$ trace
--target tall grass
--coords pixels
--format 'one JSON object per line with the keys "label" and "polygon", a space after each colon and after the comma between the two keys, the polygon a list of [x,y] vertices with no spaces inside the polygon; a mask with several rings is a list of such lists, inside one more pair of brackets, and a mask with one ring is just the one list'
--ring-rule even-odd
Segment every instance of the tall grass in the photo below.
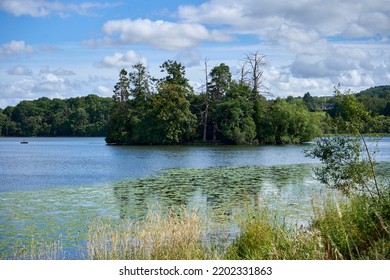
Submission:
{"label": "tall grass", "polygon": [[309,228],[288,227],[283,221],[272,216],[268,211],[263,209],[255,213],[251,212],[243,221],[240,235],[228,248],[226,257],[230,259],[296,259],[300,260],[309,259],[377,259],[390,259],[390,194],[388,188],[387,193],[379,200],[366,196],[352,196],[344,200],[327,198],[322,206],[315,207],[315,213]]}
{"label": "tall grass", "polygon": [[312,223],[312,228],[319,232],[324,242],[327,258],[332,259],[390,259],[390,194],[388,189],[379,201],[366,196],[353,196],[346,200],[342,201],[327,201],[325,207],[317,208],[315,217]]}
{"label": "tall grass", "polygon": [[289,227],[279,216],[273,215],[265,208],[258,210],[249,210],[244,217],[240,218],[241,225],[240,226],[241,230],[239,235],[235,241],[228,247],[226,253],[223,257],[227,259],[245,260],[250,259],[276,260],[285,259],[298,259],[302,260],[311,259],[324,259],[325,257],[323,250],[323,246],[321,237],[317,231],[311,231],[303,227]]}
{"label": "tall grass", "polygon": [[55,241],[37,240],[33,237],[32,237],[29,243],[18,246],[14,250],[12,258],[14,259],[31,260],[55,260],[64,259],[63,248],[61,238]]}
{"label": "tall grass", "polygon": [[206,259],[208,256],[205,241],[205,229],[203,224],[198,216],[195,212],[188,212],[183,208],[176,212],[170,210],[165,213],[157,212],[150,212],[144,220],[140,221],[132,221],[124,220],[118,223],[100,221],[90,226],[88,237],[88,254],[90,258],[95,259],[198,259]]}

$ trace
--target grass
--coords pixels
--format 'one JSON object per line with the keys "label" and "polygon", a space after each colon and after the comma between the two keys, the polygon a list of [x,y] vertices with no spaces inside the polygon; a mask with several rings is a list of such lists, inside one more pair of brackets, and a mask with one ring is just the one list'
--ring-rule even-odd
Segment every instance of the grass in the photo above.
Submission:
{"label": "grass", "polygon": [[390,195],[388,191],[380,200],[375,200],[365,196],[354,196],[347,200],[340,202],[327,202],[326,206],[322,209],[318,209],[312,226],[314,229],[319,231],[324,242],[327,258],[332,259],[390,259]]}
{"label": "grass", "polygon": [[173,259],[206,259],[211,256],[207,254],[205,230],[204,225],[197,214],[193,212],[188,213],[183,207],[178,211],[174,211],[170,210],[163,214],[160,212],[150,212],[145,219],[138,221],[123,220],[115,223],[98,221],[90,226],[88,237],[88,254],[91,259],[144,259],[153,260],[158,259],[162,260]]}
{"label": "grass", "polygon": [[279,260],[376,259],[390,259],[390,193],[385,199],[379,202],[363,196],[355,196],[342,201],[327,199],[323,207],[317,207],[312,223],[308,228],[287,225],[280,217],[265,207],[247,209],[244,213],[240,213],[236,216],[240,230],[236,238],[232,241],[222,238],[210,241],[208,237],[212,231],[196,212],[188,212],[183,207],[177,212],[151,212],[144,220],[136,222],[125,220],[117,223],[98,221],[90,227],[88,242],[88,256],[93,259],[193,259],[223,259],[246,260],[250,259]]}
{"label": "grass", "polygon": [[13,254],[13,259],[32,260],[58,260],[64,258],[63,253],[63,248],[61,239],[51,242],[43,240],[36,240],[33,236],[30,242],[26,245],[22,245],[16,248]]}
{"label": "grass", "polygon": [[245,214],[245,218],[241,220],[241,233],[233,243],[229,245],[223,258],[237,260],[259,259],[266,260],[292,260],[321,259],[325,258],[323,251],[322,239],[318,231],[312,231],[302,227],[289,227],[276,216],[272,216],[267,209],[262,209],[255,211],[251,210]]}

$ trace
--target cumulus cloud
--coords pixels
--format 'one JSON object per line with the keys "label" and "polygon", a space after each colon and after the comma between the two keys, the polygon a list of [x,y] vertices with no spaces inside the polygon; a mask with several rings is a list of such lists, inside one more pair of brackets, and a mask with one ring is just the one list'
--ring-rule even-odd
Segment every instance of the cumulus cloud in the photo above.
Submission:
{"label": "cumulus cloud", "polygon": [[33,74],[32,70],[25,66],[19,65],[8,70],[7,73],[10,75],[19,75],[21,76],[26,75],[28,76]]}
{"label": "cumulus cloud", "polygon": [[110,68],[127,68],[137,63],[142,63],[145,65],[147,64],[147,60],[143,57],[135,52],[131,50],[125,53],[119,52],[117,52],[110,56],[105,56],[100,62],[95,64],[95,67]]}
{"label": "cumulus cloud", "polygon": [[64,77],[58,76],[52,73],[40,73],[38,75],[27,77],[22,77],[16,80],[5,82],[0,82],[0,106],[4,107],[10,105],[15,105],[22,100],[30,100],[39,98],[43,96],[51,98],[67,98],[75,96],[85,95],[89,93],[93,93],[105,96],[111,96],[113,91],[109,87],[115,83],[115,81],[101,76],[91,76],[83,80],[76,79],[72,79],[68,76]]}
{"label": "cumulus cloud", "polygon": [[[284,91],[289,87],[293,93],[297,87],[293,84],[312,86],[314,90],[322,91],[323,86],[340,83],[344,85],[357,87],[388,83],[389,68],[383,66],[383,61],[390,56],[387,42],[390,35],[390,9],[385,0],[374,0],[362,4],[352,0],[334,1],[315,0],[309,1],[255,0],[210,0],[198,5],[181,5],[178,10],[178,16],[181,21],[189,23],[218,26],[222,26],[231,36],[250,35],[260,38],[260,42],[268,42],[276,47],[285,49],[289,54],[288,59],[274,69],[274,73],[270,77],[277,77],[286,83],[272,80],[274,87]],[[362,44],[357,44],[362,37],[367,39]],[[267,55],[274,56],[273,49]]]}
{"label": "cumulus cloud", "polygon": [[48,16],[54,14],[62,17],[66,17],[71,13],[76,13],[82,15],[93,15],[92,9],[102,9],[111,7],[119,5],[118,3],[105,3],[83,2],[79,4],[69,3],[64,3],[60,1],[34,0],[2,0],[0,3],[0,8],[5,11],[13,15],[18,16],[27,15],[33,17],[43,17]]}
{"label": "cumulus cloud", "polygon": [[101,43],[105,44],[109,43],[129,44],[133,43],[150,45],[156,48],[167,50],[173,50],[193,47],[203,41],[212,41],[219,42],[226,41],[230,39],[224,32],[217,30],[209,30],[203,25],[195,23],[179,23],[160,20],[154,21],[147,19],[124,19],[120,20],[111,20],[106,22],[101,30],[110,38],[104,38],[99,41],[95,41],[95,43]]}
{"label": "cumulus cloud", "polygon": [[180,18],[185,21],[206,24],[230,25],[232,29],[238,31],[242,30],[247,32],[251,30],[261,32],[261,30],[266,30],[277,28],[282,24],[286,23],[306,26],[310,26],[325,36],[333,36],[347,31],[353,24],[364,29],[367,35],[375,35],[379,33],[382,37],[390,35],[389,21],[390,15],[390,9],[384,0],[375,0],[362,4],[357,3],[353,0],[333,1],[311,0],[313,1],[293,1],[275,0],[271,2],[266,0],[244,0],[240,1],[230,0],[211,0],[197,6],[193,5],[183,5],[179,7],[178,12]]}
{"label": "cumulus cloud", "polygon": [[202,56],[200,52],[196,50],[190,49],[186,50],[184,50],[178,53],[177,57],[175,58],[185,66],[188,67],[198,66],[200,63],[202,59]]}
{"label": "cumulus cloud", "polygon": [[29,45],[28,45],[23,41],[19,41],[13,40],[0,46],[0,58],[3,57],[16,55],[26,53],[32,53],[33,51],[33,47]]}
{"label": "cumulus cloud", "polygon": [[99,95],[110,97],[108,96],[112,96],[113,92],[113,90],[107,87],[102,85],[98,85],[95,90],[94,92]]}

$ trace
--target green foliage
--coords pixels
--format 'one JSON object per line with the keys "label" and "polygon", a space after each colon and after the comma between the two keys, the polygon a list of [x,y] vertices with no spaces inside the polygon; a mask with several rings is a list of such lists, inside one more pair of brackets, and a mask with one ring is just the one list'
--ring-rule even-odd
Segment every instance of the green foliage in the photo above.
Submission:
{"label": "green foliage", "polygon": [[226,97],[218,104],[214,107],[214,119],[218,125],[221,136],[224,142],[238,144],[252,143],[256,135],[256,125],[253,119],[253,104],[250,99],[251,92],[248,87],[234,83],[232,83]]}
{"label": "green foliage", "polygon": [[174,84],[181,87],[183,92],[187,94],[193,92],[193,90],[188,80],[185,76],[185,67],[176,61],[175,61],[170,60],[166,61],[160,66],[161,72],[166,72],[167,76],[161,79],[160,79],[159,83],[162,84],[166,83],[167,84]]}
{"label": "green foliage", "polygon": [[352,135],[348,137],[340,137],[320,138],[316,140],[316,146],[312,149],[306,151],[306,155],[313,158],[318,158],[324,165],[314,171],[318,180],[329,186],[340,189],[346,193],[357,191],[362,193],[366,192],[373,197],[380,197],[381,194],[376,177],[375,170],[375,162],[373,156],[373,151],[369,150],[365,137],[362,133],[366,121],[370,120],[370,115],[362,103],[357,100],[355,95],[349,92],[342,94],[337,87],[335,90],[335,105],[333,111],[335,119],[339,127],[343,127],[345,131],[349,132]]}
{"label": "green foliage", "polygon": [[364,104],[366,108],[375,114],[378,115],[390,116],[390,86],[379,86],[368,89],[356,94],[357,99]]}
{"label": "green foliage", "polygon": [[186,142],[192,139],[195,132],[196,118],[190,110],[190,102],[184,97],[183,88],[175,84],[162,84],[159,88],[159,93],[152,96],[150,102],[148,110],[143,120],[143,124],[145,137],[143,141],[146,144],[174,144]]}
{"label": "green foliage", "polygon": [[326,250],[327,258],[334,259],[390,259],[390,234],[389,230],[390,222],[390,194],[388,188],[381,201],[365,196],[353,196],[348,200],[340,202],[328,201],[322,209],[317,209],[312,225],[313,230],[317,230],[321,235]]}
{"label": "green foliage", "polygon": [[324,137],[316,139],[316,146],[312,149],[306,151],[306,155],[313,158],[318,158],[323,164],[323,166],[315,169],[315,175],[320,182],[330,187],[339,189],[347,193],[350,193],[356,190],[360,190],[368,184],[372,175],[369,161],[366,159],[362,159],[362,144],[359,138],[353,137]]}
{"label": "green foliage", "polygon": [[370,113],[362,103],[358,101],[355,95],[349,91],[343,94],[342,94],[338,88],[336,88],[334,98],[334,106],[330,113],[339,127],[345,131],[352,134],[363,133],[365,123],[367,123],[370,119]]}
{"label": "green foliage", "polygon": [[79,97],[62,100],[56,98],[52,100],[44,97],[33,101],[23,101],[14,107],[8,107],[0,113],[0,135],[5,136],[103,136],[107,134],[109,111],[112,103],[111,99],[99,97],[95,95],[91,94],[84,97]]}
{"label": "green foliage", "polygon": [[263,139],[260,139],[267,143],[275,143],[279,144],[292,143],[301,143],[309,141],[321,134],[319,127],[319,118],[317,114],[311,113],[303,106],[292,103],[289,103],[285,100],[281,99],[277,99],[273,105],[270,108],[268,113],[265,117],[265,121],[263,124],[264,133],[262,135]]}
{"label": "green foliage", "polygon": [[321,238],[317,231],[308,231],[304,229],[289,228],[282,220],[277,218],[266,208],[255,210],[249,210],[243,218],[240,218],[241,223],[240,228],[240,233],[237,239],[231,244],[228,247],[224,258],[235,260],[309,260],[315,259],[320,260],[326,258]]}

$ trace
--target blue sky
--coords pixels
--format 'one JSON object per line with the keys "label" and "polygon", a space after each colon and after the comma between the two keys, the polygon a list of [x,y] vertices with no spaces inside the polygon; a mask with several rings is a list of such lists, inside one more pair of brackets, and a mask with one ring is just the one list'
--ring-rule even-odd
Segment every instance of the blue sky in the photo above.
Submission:
{"label": "blue sky", "polygon": [[378,85],[390,84],[390,7],[387,0],[358,1],[354,0],[300,0],[292,1],[240,0],[134,1],[96,1],[0,0],[0,108],[17,104],[20,100],[35,99],[43,96],[63,98],[86,95],[92,93],[102,96],[111,96],[121,68],[129,69],[134,63],[143,62],[148,66],[153,76],[160,77],[159,65],[170,58],[185,64],[187,76],[197,91],[204,81],[203,61],[206,57],[210,68],[223,62],[229,65],[235,76],[245,55],[258,51],[266,56],[268,66],[264,69],[263,82],[275,97],[300,96],[309,91],[312,95],[331,95],[334,85],[341,84],[342,88],[356,91]]}

